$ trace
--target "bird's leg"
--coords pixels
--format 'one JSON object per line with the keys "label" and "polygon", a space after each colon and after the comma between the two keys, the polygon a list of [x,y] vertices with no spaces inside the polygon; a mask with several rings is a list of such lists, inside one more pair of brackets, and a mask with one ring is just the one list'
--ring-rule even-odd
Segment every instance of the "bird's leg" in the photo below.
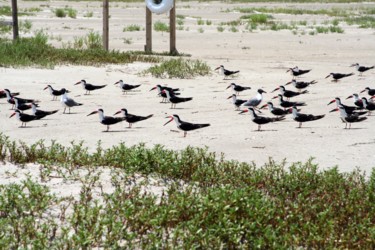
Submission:
{"label": "bird's leg", "polygon": [[349,123],[349,129],[351,129],[351,123]]}
{"label": "bird's leg", "polygon": [[63,113],[64,114],[65,114],[66,108],[65,106]]}
{"label": "bird's leg", "polygon": [[187,133],[188,132],[184,131],[184,137],[186,137]]}
{"label": "bird's leg", "polygon": [[110,131],[109,130],[109,125],[107,125],[107,129],[106,132]]}
{"label": "bird's leg", "polygon": [[299,128],[301,128],[302,124],[302,122],[299,123]]}
{"label": "bird's leg", "polygon": [[261,125],[258,125],[258,131],[260,131],[261,127]]}

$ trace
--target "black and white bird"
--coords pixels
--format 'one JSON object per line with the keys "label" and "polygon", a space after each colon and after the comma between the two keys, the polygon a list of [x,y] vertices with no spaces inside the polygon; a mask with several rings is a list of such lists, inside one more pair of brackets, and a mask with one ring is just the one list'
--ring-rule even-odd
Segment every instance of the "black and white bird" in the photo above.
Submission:
{"label": "black and white bird", "polygon": [[163,98],[161,102],[163,103],[167,100],[167,96],[166,92],[167,90],[171,92],[174,96],[179,95],[181,94],[177,92],[181,89],[177,88],[173,88],[165,86],[159,85],[159,84],[149,90],[151,91],[157,89],[158,93],[158,96],[161,96]]}
{"label": "black and white bird", "polygon": [[305,90],[301,92],[295,92],[290,90],[286,90],[286,88],[285,87],[281,85],[282,86],[278,86],[280,87],[274,89],[271,93],[276,92],[274,91],[280,90],[281,94],[289,100],[289,98],[295,97],[296,96],[300,96],[298,95],[309,93],[307,92],[309,91]]}
{"label": "black and white bird", "polygon": [[194,98],[190,97],[178,97],[170,90],[166,89],[161,92],[164,92],[166,94],[167,98],[171,104],[171,108],[176,108],[176,105],[179,103],[190,101]]}
{"label": "black and white bird", "polygon": [[[0,90],[0,100],[2,98],[6,98],[7,96],[4,90]],[[17,92],[13,92],[9,94],[11,94],[11,96],[17,96],[21,93]]]}
{"label": "black and white bird", "polygon": [[26,123],[30,122],[31,121],[38,120],[42,117],[40,117],[33,115],[25,114],[18,110],[14,110],[16,111],[8,118],[10,118],[16,115],[17,119],[21,121],[21,127],[26,127]]}
{"label": "black and white bird", "polygon": [[366,92],[367,90],[368,95],[373,96],[375,96],[375,89],[371,89],[370,87],[366,87],[365,89],[360,92],[361,93]]}
{"label": "black and white bird", "polygon": [[258,131],[260,131],[262,125],[267,124],[273,122],[281,121],[285,119],[285,117],[284,116],[276,117],[268,117],[260,116],[255,113],[254,109],[250,107],[250,108],[247,109],[240,112],[240,114],[247,112],[249,112],[251,119],[254,123],[258,124]]}
{"label": "black and white bird", "polygon": [[134,123],[148,119],[152,117],[154,115],[152,114],[151,114],[147,116],[140,116],[128,113],[127,109],[124,108],[119,111],[117,111],[114,115],[121,113],[126,122],[128,122],[129,125],[128,128],[131,128],[133,124]]}
{"label": "black and white bird", "polygon": [[346,98],[346,99],[350,99],[352,98],[354,99],[354,103],[359,109],[363,109],[364,108],[363,103],[361,99],[358,94],[355,93],[351,95]]}
{"label": "black and white bird", "polygon": [[267,102],[267,104],[264,104],[260,109],[268,108],[270,112],[274,115],[278,117],[284,116],[292,113],[292,110],[290,109],[285,109],[279,108],[274,106],[272,102]]}
{"label": "black and white bird", "polygon": [[342,73],[331,73],[324,78],[327,78],[331,76],[332,76],[333,80],[331,81],[335,82],[338,82],[340,79],[354,75],[354,73],[350,73],[346,74]]}
{"label": "black and white bird", "polygon": [[223,65],[218,66],[220,67],[215,68],[215,70],[219,70],[219,74],[222,75],[224,75],[224,79],[225,79],[230,76],[231,76],[240,72],[239,70],[235,70],[235,71],[225,69]]}
{"label": "black and white bird", "polygon": [[302,124],[302,123],[307,122],[318,120],[326,116],[324,115],[317,115],[307,114],[299,113],[296,106],[295,105],[292,109],[292,111],[293,119],[299,123],[299,127],[297,128],[301,128]]}
{"label": "black and white bird", "polygon": [[234,83],[232,83],[225,89],[231,88],[232,88],[232,89],[236,95],[239,95],[239,93],[245,90],[248,90],[252,88],[250,87],[238,85]]}
{"label": "black and white bird", "polygon": [[[53,100],[57,100],[57,97],[61,96],[63,94],[62,89],[58,90],[54,89],[51,85],[47,85],[44,89],[44,90],[48,89],[50,94],[51,94],[53,98],[51,99]],[[67,90],[64,91],[67,93],[69,93],[69,91]]]}
{"label": "black and white bird", "polygon": [[[345,108],[341,105],[338,105],[338,107],[330,112],[339,111],[340,111],[340,116],[341,120],[345,123],[345,128],[346,130],[349,122],[349,130],[351,127],[351,123],[359,122],[363,121],[367,119],[367,117],[365,117],[359,116],[362,114],[356,113],[348,114],[345,110]],[[366,113],[365,111],[364,113]]]}
{"label": "black and white bird", "polygon": [[239,110],[241,105],[247,101],[247,100],[238,99],[236,95],[234,94],[233,94],[226,99],[230,99],[231,97],[232,101],[233,105],[234,105],[236,110]]}
{"label": "black and white bird", "polygon": [[81,103],[79,103],[75,101],[71,98],[68,97],[65,88],[62,89],[63,94],[61,96],[60,101],[64,108],[63,114],[64,112],[64,115],[67,107],[70,115],[70,110],[72,107],[84,105]]}
{"label": "black and white bird", "polygon": [[12,95],[11,91],[8,89],[4,89],[5,95],[6,93],[7,102],[10,104],[12,104],[12,109],[14,108],[15,104],[16,104],[15,99],[17,99],[19,104],[21,104],[29,103],[36,102],[34,103],[39,102],[33,99],[28,99],[17,97]]}
{"label": "black and white bird", "polygon": [[89,92],[96,90],[104,88],[104,87],[108,85],[94,85],[86,82],[86,80],[82,80],[74,84],[76,85],[81,84],[81,86],[82,86],[84,90],[86,90],[85,94],[88,95],[91,93]]}
{"label": "black and white bird", "polygon": [[291,72],[291,73],[293,77],[294,78],[301,75],[305,74],[311,71],[311,69],[307,70],[303,70],[298,68],[298,66],[293,67],[295,68],[290,68],[285,72]]}
{"label": "black and white bird", "polygon": [[140,84],[134,85],[128,84],[123,82],[123,80],[120,80],[116,82],[115,81],[114,85],[119,84],[121,89],[122,89],[123,94],[128,92],[134,89],[139,87],[140,86],[142,85]]}
{"label": "black and white bird", "polygon": [[292,108],[290,107],[297,106],[306,106],[306,103],[302,102],[293,102],[284,100],[282,95],[280,94],[278,95],[273,97],[272,99],[274,99],[278,98],[280,103],[280,106],[284,108],[285,109]]}
{"label": "black and white bird", "polygon": [[95,111],[94,111],[87,115],[88,116],[95,114],[99,114],[99,119],[100,123],[106,126],[107,126],[107,128],[106,132],[110,131],[109,130],[110,125],[112,125],[123,121],[126,119],[123,117],[116,117],[104,116],[104,112],[103,109],[99,109]]}
{"label": "black and white bird", "polygon": [[32,110],[32,114],[35,116],[39,117],[40,119],[46,117],[46,116],[54,114],[58,112],[58,110],[46,111],[44,111],[36,108],[39,107],[34,103],[32,103],[31,106]]}
{"label": "black and white bird", "polygon": [[363,73],[371,69],[374,69],[374,66],[366,67],[368,66],[361,66],[357,63],[353,64],[352,63],[351,67],[356,67],[357,71],[359,72],[359,76],[362,76]]}
{"label": "black and white bird", "polygon": [[170,118],[170,120],[164,124],[164,126],[174,120],[178,128],[184,132],[184,137],[186,137],[188,131],[196,130],[197,129],[207,127],[211,125],[207,123],[203,124],[197,124],[186,122],[181,120],[179,116],[175,114],[172,115],[165,118]]}
{"label": "black and white bird", "polygon": [[359,108],[355,106],[351,106],[345,105],[342,103],[340,98],[338,97],[336,97],[336,98],[330,101],[327,105],[329,105],[333,103],[336,103],[337,109],[340,105],[345,108],[345,111],[349,114],[351,114],[357,110],[359,110]]}
{"label": "black and white bird", "polygon": [[303,89],[304,89],[313,84],[315,84],[318,82],[314,80],[309,82],[302,81],[298,81],[294,79],[291,81],[286,83],[285,85],[287,85],[291,84],[297,89],[300,91]]}
{"label": "black and white bird", "polygon": [[374,102],[370,102],[366,99],[368,98],[362,97],[361,99],[363,103],[364,108],[369,111],[368,114],[368,115],[372,114],[370,113],[375,110],[375,104]]}

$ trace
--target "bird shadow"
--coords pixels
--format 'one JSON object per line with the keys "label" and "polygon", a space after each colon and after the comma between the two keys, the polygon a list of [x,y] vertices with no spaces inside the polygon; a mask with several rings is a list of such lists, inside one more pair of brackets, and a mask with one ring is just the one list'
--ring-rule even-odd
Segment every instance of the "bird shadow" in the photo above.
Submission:
{"label": "bird shadow", "polygon": [[271,129],[262,129],[260,130],[253,130],[253,132],[269,132],[267,131],[271,132],[275,132],[279,130]]}
{"label": "bird shadow", "polygon": [[101,132],[108,133],[114,133],[127,132],[124,130],[108,130],[110,131],[105,130]]}
{"label": "bird shadow", "polygon": [[342,128],[345,130],[363,130],[367,128],[365,128]]}

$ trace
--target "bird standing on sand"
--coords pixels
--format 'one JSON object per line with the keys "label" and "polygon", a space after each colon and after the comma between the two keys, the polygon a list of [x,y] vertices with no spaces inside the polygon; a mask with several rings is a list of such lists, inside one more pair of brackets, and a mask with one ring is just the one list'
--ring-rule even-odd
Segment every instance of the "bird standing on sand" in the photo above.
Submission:
{"label": "bird standing on sand", "polygon": [[374,69],[374,66],[369,67],[363,66],[361,66],[357,63],[353,64],[352,63],[351,67],[356,67],[357,71],[359,72],[359,76],[363,76],[361,75],[366,71],[371,70],[369,69]]}
{"label": "bird standing on sand", "polygon": [[238,99],[236,95],[234,94],[233,94],[226,99],[230,99],[231,98],[236,110],[239,110],[241,105],[247,101],[247,100]]}
{"label": "bird standing on sand", "polygon": [[332,76],[333,80],[331,81],[335,82],[338,82],[340,79],[354,75],[354,73],[342,74],[344,73],[330,73],[329,75],[324,78],[327,78],[331,76]]}
{"label": "bird standing on sand", "polygon": [[258,131],[261,131],[261,125],[268,124],[266,123],[281,121],[285,119],[285,117],[284,116],[276,117],[267,117],[256,115],[256,114],[253,108],[249,108],[240,112],[240,114],[247,112],[249,112],[251,119],[254,123],[258,124]]}
{"label": "bird standing on sand", "polygon": [[338,105],[338,107],[330,112],[336,111],[340,111],[340,116],[341,120],[345,123],[345,129],[347,129],[348,122],[349,124],[349,130],[351,127],[351,123],[364,121],[365,120],[368,118],[366,117],[359,116],[362,115],[357,113],[348,114],[345,110],[345,108],[341,105]]}
{"label": "bird standing on sand", "polygon": [[190,101],[194,98],[190,97],[179,97],[175,96],[175,94],[170,90],[166,89],[162,91],[162,92],[166,94],[167,98],[171,104],[171,108],[176,108],[176,104],[178,103]]}
{"label": "bird standing on sand", "polygon": [[236,83],[232,83],[225,89],[232,88],[233,92],[234,91],[236,95],[239,95],[239,93],[245,90],[247,90],[251,89],[251,87],[247,87],[235,84]]}
{"label": "bird standing on sand", "polygon": [[114,114],[115,115],[122,113],[123,116],[126,122],[128,122],[129,125],[128,128],[131,128],[133,123],[134,123],[148,119],[152,117],[153,115],[153,114],[146,116],[141,116],[130,114],[128,113],[127,109],[124,108]]}
{"label": "bird standing on sand", "polygon": [[294,87],[300,91],[305,88],[306,88],[311,85],[316,83],[318,82],[314,80],[309,82],[299,81],[298,81],[294,79],[291,81],[286,83],[285,85],[293,84]]}
{"label": "bird standing on sand", "polygon": [[17,110],[15,110],[15,111],[9,118],[13,117],[15,114],[18,120],[19,119],[21,122],[21,127],[26,127],[26,123],[34,120],[38,120],[42,117],[40,117],[33,115],[32,115],[21,113],[21,111]]}
{"label": "bird standing on sand", "polygon": [[219,74],[224,75],[224,79],[225,79],[229,76],[231,76],[240,72],[239,70],[233,71],[225,69],[223,65],[218,66],[220,67],[215,68],[215,70],[219,70]]}
{"label": "bird standing on sand", "polygon": [[58,112],[58,110],[49,111],[45,111],[37,109],[37,105],[34,103],[32,103],[31,106],[32,110],[32,114],[38,117],[39,117],[39,119],[46,117],[46,116],[54,114]]}
{"label": "bird standing on sand", "polygon": [[81,84],[84,90],[86,90],[86,95],[89,95],[91,91],[100,89],[105,87],[107,85],[95,85],[88,83],[84,80],[82,80],[74,84],[75,85]]}
{"label": "bird standing on sand", "polygon": [[316,120],[322,119],[325,115],[319,115],[305,114],[299,113],[295,105],[292,109],[292,111],[293,119],[299,123],[299,127],[297,128],[301,128],[303,122],[315,121]]}
{"label": "bird standing on sand", "polygon": [[104,112],[103,109],[99,109],[95,111],[94,111],[87,115],[88,116],[98,113],[99,115],[99,119],[100,123],[107,126],[107,128],[106,132],[110,131],[109,130],[109,126],[123,121],[126,119],[123,117],[116,117],[104,116]]}
{"label": "bird standing on sand", "polygon": [[210,124],[197,124],[186,122],[181,120],[178,115],[174,114],[165,118],[170,118],[170,120],[164,124],[164,126],[174,120],[178,128],[179,129],[183,131],[184,131],[184,137],[186,137],[188,131],[194,130],[210,126]]}
{"label": "bird standing on sand", "polygon": [[244,103],[243,102],[242,106],[247,107],[251,107],[255,108],[256,107],[262,102],[263,98],[262,94],[267,92],[263,91],[265,90],[259,89],[257,91],[257,95],[254,97],[248,100]]}
{"label": "bird standing on sand", "polygon": [[64,112],[64,115],[67,107],[69,110],[69,115],[70,113],[70,108],[76,106],[80,106],[84,104],[78,103],[71,98],[70,99],[67,95],[66,89],[64,87],[62,90],[63,95],[62,93],[60,100],[60,101],[64,108],[63,114]]}
{"label": "bird standing on sand", "polygon": [[371,89],[370,87],[366,87],[365,89],[360,92],[361,93],[365,92],[366,90],[368,93],[368,95],[373,96],[375,96],[375,89]]}
{"label": "bird standing on sand", "polygon": [[[47,85],[44,89],[44,90],[48,89],[50,93],[53,97],[52,101],[53,100],[57,100],[57,97],[62,95],[63,93],[62,94],[62,89],[58,90],[54,89],[51,85]],[[70,91],[66,90],[65,89],[66,93],[70,93],[68,92]]]}
{"label": "bird standing on sand", "polygon": [[123,80],[120,80],[115,83],[114,84],[114,85],[119,84],[120,84],[120,88],[122,89],[123,94],[128,92],[129,91],[139,87],[140,86],[142,85],[140,84],[134,85],[128,84],[123,82]]}
{"label": "bird standing on sand", "polygon": [[295,68],[290,68],[285,72],[291,72],[291,73],[294,79],[295,77],[296,79],[296,77],[307,73],[311,71],[311,69],[307,70],[303,70],[298,68],[298,66],[293,67]]}

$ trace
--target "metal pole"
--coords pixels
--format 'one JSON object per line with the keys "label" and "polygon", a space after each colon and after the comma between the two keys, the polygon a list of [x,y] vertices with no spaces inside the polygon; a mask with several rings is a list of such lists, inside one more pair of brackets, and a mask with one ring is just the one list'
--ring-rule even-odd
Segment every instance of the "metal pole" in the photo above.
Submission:
{"label": "metal pole", "polygon": [[103,47],[107,52],[109,48],[109,7],[108,0],[103,0]]}
{"label": "metal pole", "polygon": [[17,0],[11,0],[12,6],[12,11],[13,27],[13,39],[15,40],[19,38],[18,20],[18,15],[17,4]]}

